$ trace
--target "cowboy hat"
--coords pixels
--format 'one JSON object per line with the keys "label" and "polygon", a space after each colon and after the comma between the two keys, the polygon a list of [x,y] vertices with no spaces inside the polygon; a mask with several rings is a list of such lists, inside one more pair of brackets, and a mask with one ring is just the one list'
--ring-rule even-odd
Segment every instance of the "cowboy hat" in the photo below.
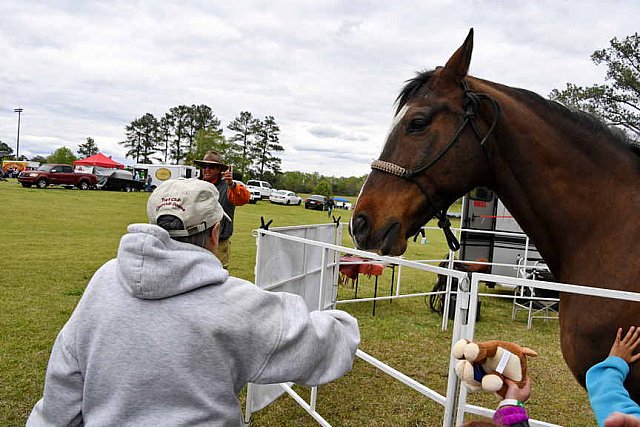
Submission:
{"label": "cowboy hat", "polygon": [[214,151],[208,151],[204,156],[202,160],[197,160],[193,161],[199,166],[204,167],[208,165],[213,166],[220,166],[223,172],[230,167],[222,161],[220,154]]}

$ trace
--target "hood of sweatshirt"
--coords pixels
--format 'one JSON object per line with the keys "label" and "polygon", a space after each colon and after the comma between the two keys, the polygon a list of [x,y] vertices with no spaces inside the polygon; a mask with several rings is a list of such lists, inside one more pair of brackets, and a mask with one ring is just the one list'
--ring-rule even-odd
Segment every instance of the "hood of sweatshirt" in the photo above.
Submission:
{"label": "hood of sweatshirt", "polygon": [[140,299],[161,299],[184,293],[204,286],[224,283],[230,274],[223,268],[219,260],[209,251],[194,245],[173,240],[165,230],[155,225],[145,224],[133,224],[128,227],[128,233],[123,236],[120,242],[117,257],[117,265],[118,275],[121,283],[130,294]]}

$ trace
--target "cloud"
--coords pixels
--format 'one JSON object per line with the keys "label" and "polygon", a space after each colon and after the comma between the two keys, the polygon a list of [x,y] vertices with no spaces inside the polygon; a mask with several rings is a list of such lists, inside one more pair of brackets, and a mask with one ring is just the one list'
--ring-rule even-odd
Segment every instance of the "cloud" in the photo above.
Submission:
{"label": "cloud", "polygon": [[257,118],[272,114],[281,126],[283,168],[344,176],[367,173],[370,161],[379,155],[393,114],[393,104],[405,80],[419,70],[443,64],[464,39],[470,26],[476,28],[471,72],[479,77],[533,90],[543,95],[569,81],[585,85],[602,81],[605,72],[591,63],[589,56],[593,51],[607,46],[610,38],[636,32],[640,3],[615,2],[615,13],[603,13],[601,1],[495,1],[458,3],[452,0],[382,2],[368,0],[312,2],[269,1],[268,7],[264,2],[93,1],[89,2],[44,2],[33,0],[10,0],[0,3],[0,51],[4,52],[0,75],[0,140],[15,146],[17,118],[12,108],[24,107],[20,148],[25,154],[49,154],[63,144],[75,150],[90,135],[101,149],[119,161],[132,162],[117,142],[123,139],[126,124],[148,112],[160,117],[172,107],[182,104],[208,104],[225,126],[242,111],[251,111]]}
{"label": "cloud", "polygon": [[346,141],[367,141],[367,138],[365,136],[353,134],[350,132],[336,128],[337,127],[322,125],[314,125],[308,130],[310,134],[318,138],[326,139],[324,138],[340,139]]}

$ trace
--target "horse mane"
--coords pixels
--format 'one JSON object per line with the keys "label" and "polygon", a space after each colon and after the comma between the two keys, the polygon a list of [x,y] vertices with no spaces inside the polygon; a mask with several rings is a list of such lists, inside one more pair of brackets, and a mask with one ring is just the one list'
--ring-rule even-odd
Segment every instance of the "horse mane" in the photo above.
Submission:
{"label": "horse mane", "polygon": [[574,108],[569,107],[556,101],[547,99],[534,92],[525,89],[508,87],[511,90],[520,95],[523,100],[533,100],[542,104],[560,116],[567,119],[579,127],[586,129],[596,137],[601,137],[606,139],[623,149],[631,151],[635,155],[640,157],[640,145],[636,142],[632,141],[625,132],[616,127],[607,125],[598,117],[590,113]]}
{"label": "horse mane", "polygon": [[[597,117],[589,113],[576,109],[568,107],[558,102],[547,99],[534,92],[524,89],[516,88],[485,80],[479,79],[484,83],[492,86],[502,91],[506,91],[525,102],[535,101],[540,103],[580,127],[585,128],[594,133],[594,135],[603,137],[611,141],[620,147],[630,151],[640,158],[640,144],[631,140],[626,133],[615,127],[608,126],[601,120]],[[435,70],[424,70],[416,73],[416,76],[406,81],[404,86],[395,101],[397,105],[396,114],[411,100],[417,96],[421,96],[426,95],[426,85],[432,77]]]}
{"label": "horse mane", "polygon": [[431,78],[435,70],[425,70],[423,71],[417,72],[415,77],[406,81],[405,80],[405,85],[396,99],[395,103],[397,104],[396,114],[412,99],[421,93],[421,90]]}

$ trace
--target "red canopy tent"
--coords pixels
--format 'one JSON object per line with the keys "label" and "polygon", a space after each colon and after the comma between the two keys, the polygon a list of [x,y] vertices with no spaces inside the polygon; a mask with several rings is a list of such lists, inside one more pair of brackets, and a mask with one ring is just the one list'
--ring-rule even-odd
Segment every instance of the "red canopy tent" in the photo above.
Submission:
{"label": "red canopy tent", "polygon": [[90,166],[97,166],[107,168],[111,168],[124,169],[125,166],[100,153],[80,160],[78,160],[73,162],[73,165]]}

